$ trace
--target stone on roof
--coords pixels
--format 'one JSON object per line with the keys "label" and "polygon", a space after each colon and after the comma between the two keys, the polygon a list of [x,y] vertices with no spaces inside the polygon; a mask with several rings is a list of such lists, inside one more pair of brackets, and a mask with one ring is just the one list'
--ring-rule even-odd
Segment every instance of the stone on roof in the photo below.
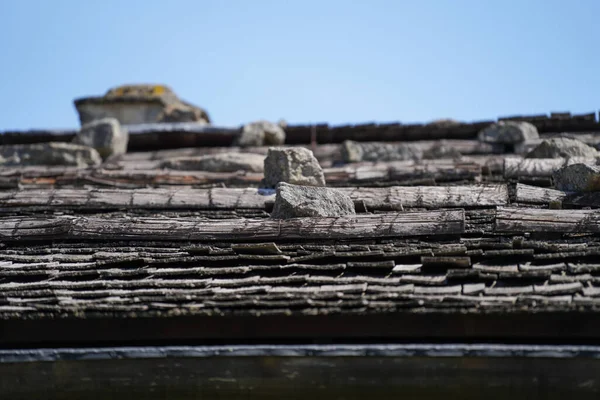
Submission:
{"label": "stone on roof", "polygon": [[[600,329],[587,323],[600,315],[600,211],[600,192],[571,193],[551,188],[553,174],[562,167],[579,168],[576,163],[589,163],[569,174],[586,188],[596,185],[596,158],[525,158],[513,153],[515,146],[478,141],[477,135],[490,121],[439,127],[424,124],[296,125],[286,127],[286,143],[302,149],[271,149],[271,169],[265,174],[259,171],[269,147],[229,147],[241,129],[223,129],[192,123],[154,123],[129,127],[135,150],[90,168],[68,159],[69,165],[33,166],[20,161],[0,170],[0,320],[11,329],[0,330],[0,339],[12,335],[13,343],[23,343],[20,333],[47,344],[48,332],[31,326],[51,327],[58,343],[89,341],[89,334],[106,341],[106,331],[96,330],[97,324],[135,324],[161,341],[166,331],[190,339],[222,340],[223,331],[245,341],[249,331],[258,339],[295,337],[300,330],[310,339],[328,335],[343,339],[345,334],[381,341],[384,334],[396,341],[399,329],[414,338],[432,333],[430,321],[445,320],[435,332],[439,340],[455,339],[456,327],[468,324],[460,339],[528,340],[540,333],[565,340],[577,334],[596,339]],[[524,117],[539,129],[542,140],[566,131],[592,145],[600,144],[600,126],[594,116]],[[435,159],[386,160],[378,156],[370,162],[340,165],[342,141],[351,139],[361,144],[375,141],[380,149],[414,148]],[[44,132],[0,135],[1,143],[74,139],[75,131],[66,133]],[[256,162],[224,168],[205,167],[219,161],[226,165],[235,157]],[[289,177],[331,187],[300,187],[284,183]],[[261,188],[263,179],[271,177],[271,185],[279,184],[279,204],[274,190]],[[116,103],[133,94],[130,89],[108,95]],[[580,322],[565,330],[553,329],[565,319]],[[118,329],[111,329],[111,341],[125,338]],[[45,151],[57,146],[76,146],[68,143],[61,145],[45,144]],[[147,329],[178,324],[178,329]],[[453,149],[464,156],[452,160]],[[238,329],[244,323],[259,329]],[[128,334],[134,345],[138,336]],[[277,323],[265,323],[272,316]],[[72,326],[84,327],[85,334]]]}
{"label": "stone on roof", "polygon": [[565,166],[554,173],[553,177],[556,188],[567,192],[587,192],[600,191],[600,166],[579,163]]}
{"label": "stone on roof", "polygon": [[276,187],[278,183],[283,182],[297,185],[314,186],[325,186],[325,178],[321,167],[311,151],[305,148],[296,147],[298,148],[269,148],[268,154],[264,161],[264,169],[265,173],[264,182],[265,186],[271,188]]}
{"label": "stone on roof", "polygon": [[526,158],[537,158],[578,157],[593,158],[598,156],[598,153],[596,149],[576,139],[570,138],[563,137],[544,140],[536,147],[527,154]]}
{"label": "stone on roof", "polygon": [[127,130],[121,126],[117,120],[113,118],[103,118],[84,125],[74,139],[73,143],[91,147],[97,150],[101,157],[106,158],[115,155],[121,155],[126,153],[129,137]]}
{"label": "stone on roof", "polygon": [[240,134],[235,143],[236,144],[241,147],[258,146],[272,146],[283,145],[285,142],[285,132],[282,126],[266,121],[257,121],[244,125]]}
{"label": "stone on roof", "polygon": [[339,190],[321,187],[293,185],[282,182],[277,185],[276,197],[273,210],[271,217],[277,219],[283,219],[303,217],[337,217],[345,215],[355,215],[354,203],[350,197]]}
{"label": "stone on roof", "polygon": [[508,121],[500,121],[489,126],[479,132],[479,140],[483,142],[490,143],[517,144],[531,140],[539,139],[538,129],[533,124],[523,121]]}

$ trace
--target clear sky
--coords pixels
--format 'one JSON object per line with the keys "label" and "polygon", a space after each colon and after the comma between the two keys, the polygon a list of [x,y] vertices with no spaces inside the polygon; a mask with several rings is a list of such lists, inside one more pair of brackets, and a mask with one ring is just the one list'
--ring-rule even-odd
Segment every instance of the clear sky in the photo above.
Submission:
{"label": "clear sky", "polygon": [[591,112],[600,109],[600,0],[389,0],[316,0],[213,0],[0,0],[0,130],[38,128],[67,128],[79,126],[72,100],[77,97],[102,94],[110,87],[126,83],[163,83],[172,87],[180,97],[207,109],[216,125],[236,125],[256,119],[285,119],[290,123],[330,122],[335,124],[375,121],[421,122],[448,117],[463,120],[493,119],[498,116],[556,111]]}

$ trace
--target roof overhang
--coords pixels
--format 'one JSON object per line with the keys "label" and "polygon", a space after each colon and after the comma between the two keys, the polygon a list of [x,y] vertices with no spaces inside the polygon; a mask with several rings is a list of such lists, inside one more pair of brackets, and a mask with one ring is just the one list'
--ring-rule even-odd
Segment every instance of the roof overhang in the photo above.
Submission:
{"label": "roof overhang", "polygon": [[60,394],[60,399],[96,398],[192,399],[197,397],[226,399],[249,398],[390,398],[398,395],[413,398],[476,399],[486,398],[557,399],[575,395],[581,398],[596,398],[600,389],[600,346],[552,346],[465,344],[388,344],[384,345],[300,345],[136,347],[82,348],[8,350],[0,351],[0,372],[3,376],[0,393],[7,398],[34,398]]}

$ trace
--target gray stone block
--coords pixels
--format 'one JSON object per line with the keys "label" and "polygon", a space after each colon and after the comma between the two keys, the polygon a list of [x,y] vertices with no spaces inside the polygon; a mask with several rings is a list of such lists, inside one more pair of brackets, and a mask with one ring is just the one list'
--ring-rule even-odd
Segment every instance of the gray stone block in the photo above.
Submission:
{"label": "gray stone block", "polygon": [[277,187],[276,198],[271,218],[284,219],[302,217],[336,217],[346,215],[354,215],[355,211],[354,204],[351,198],[347,195],[335,189],[320,187],[292,185],[282,182]]}

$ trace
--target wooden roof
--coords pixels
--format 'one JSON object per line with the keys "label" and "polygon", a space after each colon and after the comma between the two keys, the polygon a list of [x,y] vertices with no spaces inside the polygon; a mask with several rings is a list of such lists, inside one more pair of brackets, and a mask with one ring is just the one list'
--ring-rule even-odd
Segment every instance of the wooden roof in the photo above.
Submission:
{"label": "wooden roof", "polygon": [[[357,334],[377,336],[372,330],[390,320],[392,337],[417,336],[432,328],[423,315],[442,315],[440,337],[468,336],[493,337],[492,326],[505,337],[536,335],[593,339],[600,331],[600,214],[597,194],[573,195],[551,188],[551,172],[575,159],[526,159],[513,148],[481,143],[475,139],[480,123],[437,127],[399,125],[317,126],[317,144],[308,144],[304,138],[313,127],[288,127],[289,142],[310,147],[324,167],[327,185],[338,187],[354,200],[358,215],[338,218],[271,220],[274,191],[259,189],[262,173],[239,172],[227,173],[161,169],[161,163],[169,158],[228,151],[246,151],[265,154],[267,148],[193,147],[160,150],[139,140],[136,150],[93,169],[21,167],[0,169],[0,319],[13,328],[0,332],[0,341],[19,343],[25,330],[30,341],[51,334],[50,323],[94,326],[91,321],[117,321],[145,318],[162,327],[187,317],[234,326],[237,318],[257,330],[247,335],[239,330],[233,337],[292,337],[295,333],[282,326],[258,327],[270,318],[297,327],[314,322],[308,332],[315,337],[341,337],[351,325]],[[340,163],[340,140],[409,140],[427,150],[441,141],[463,153],[462,158],[413,161]],[[592,116],[557,115],[533,120],[544,137],[565,130],[591,144],[600,143],[600,126]],[[588,322],[585,329],[572,325],[574,331],[548,332],[561,317]],[[197,328],[196,336],[214,340],[224,330]],[[172,140],[173,131],[153,132],[156,143]],[[319,318],[326,316],[344,319],[337,328]],[[402,326],[404,320],[422,324],[420,328]],[[371,317],[371,326],[356,322]],[[456,330],[454,322],[471,329]],[[137,319],[134,331],[144,330]],[[176,338],[191,338],[180,331]],[[12,134],[13,142],[24,135]]]}

